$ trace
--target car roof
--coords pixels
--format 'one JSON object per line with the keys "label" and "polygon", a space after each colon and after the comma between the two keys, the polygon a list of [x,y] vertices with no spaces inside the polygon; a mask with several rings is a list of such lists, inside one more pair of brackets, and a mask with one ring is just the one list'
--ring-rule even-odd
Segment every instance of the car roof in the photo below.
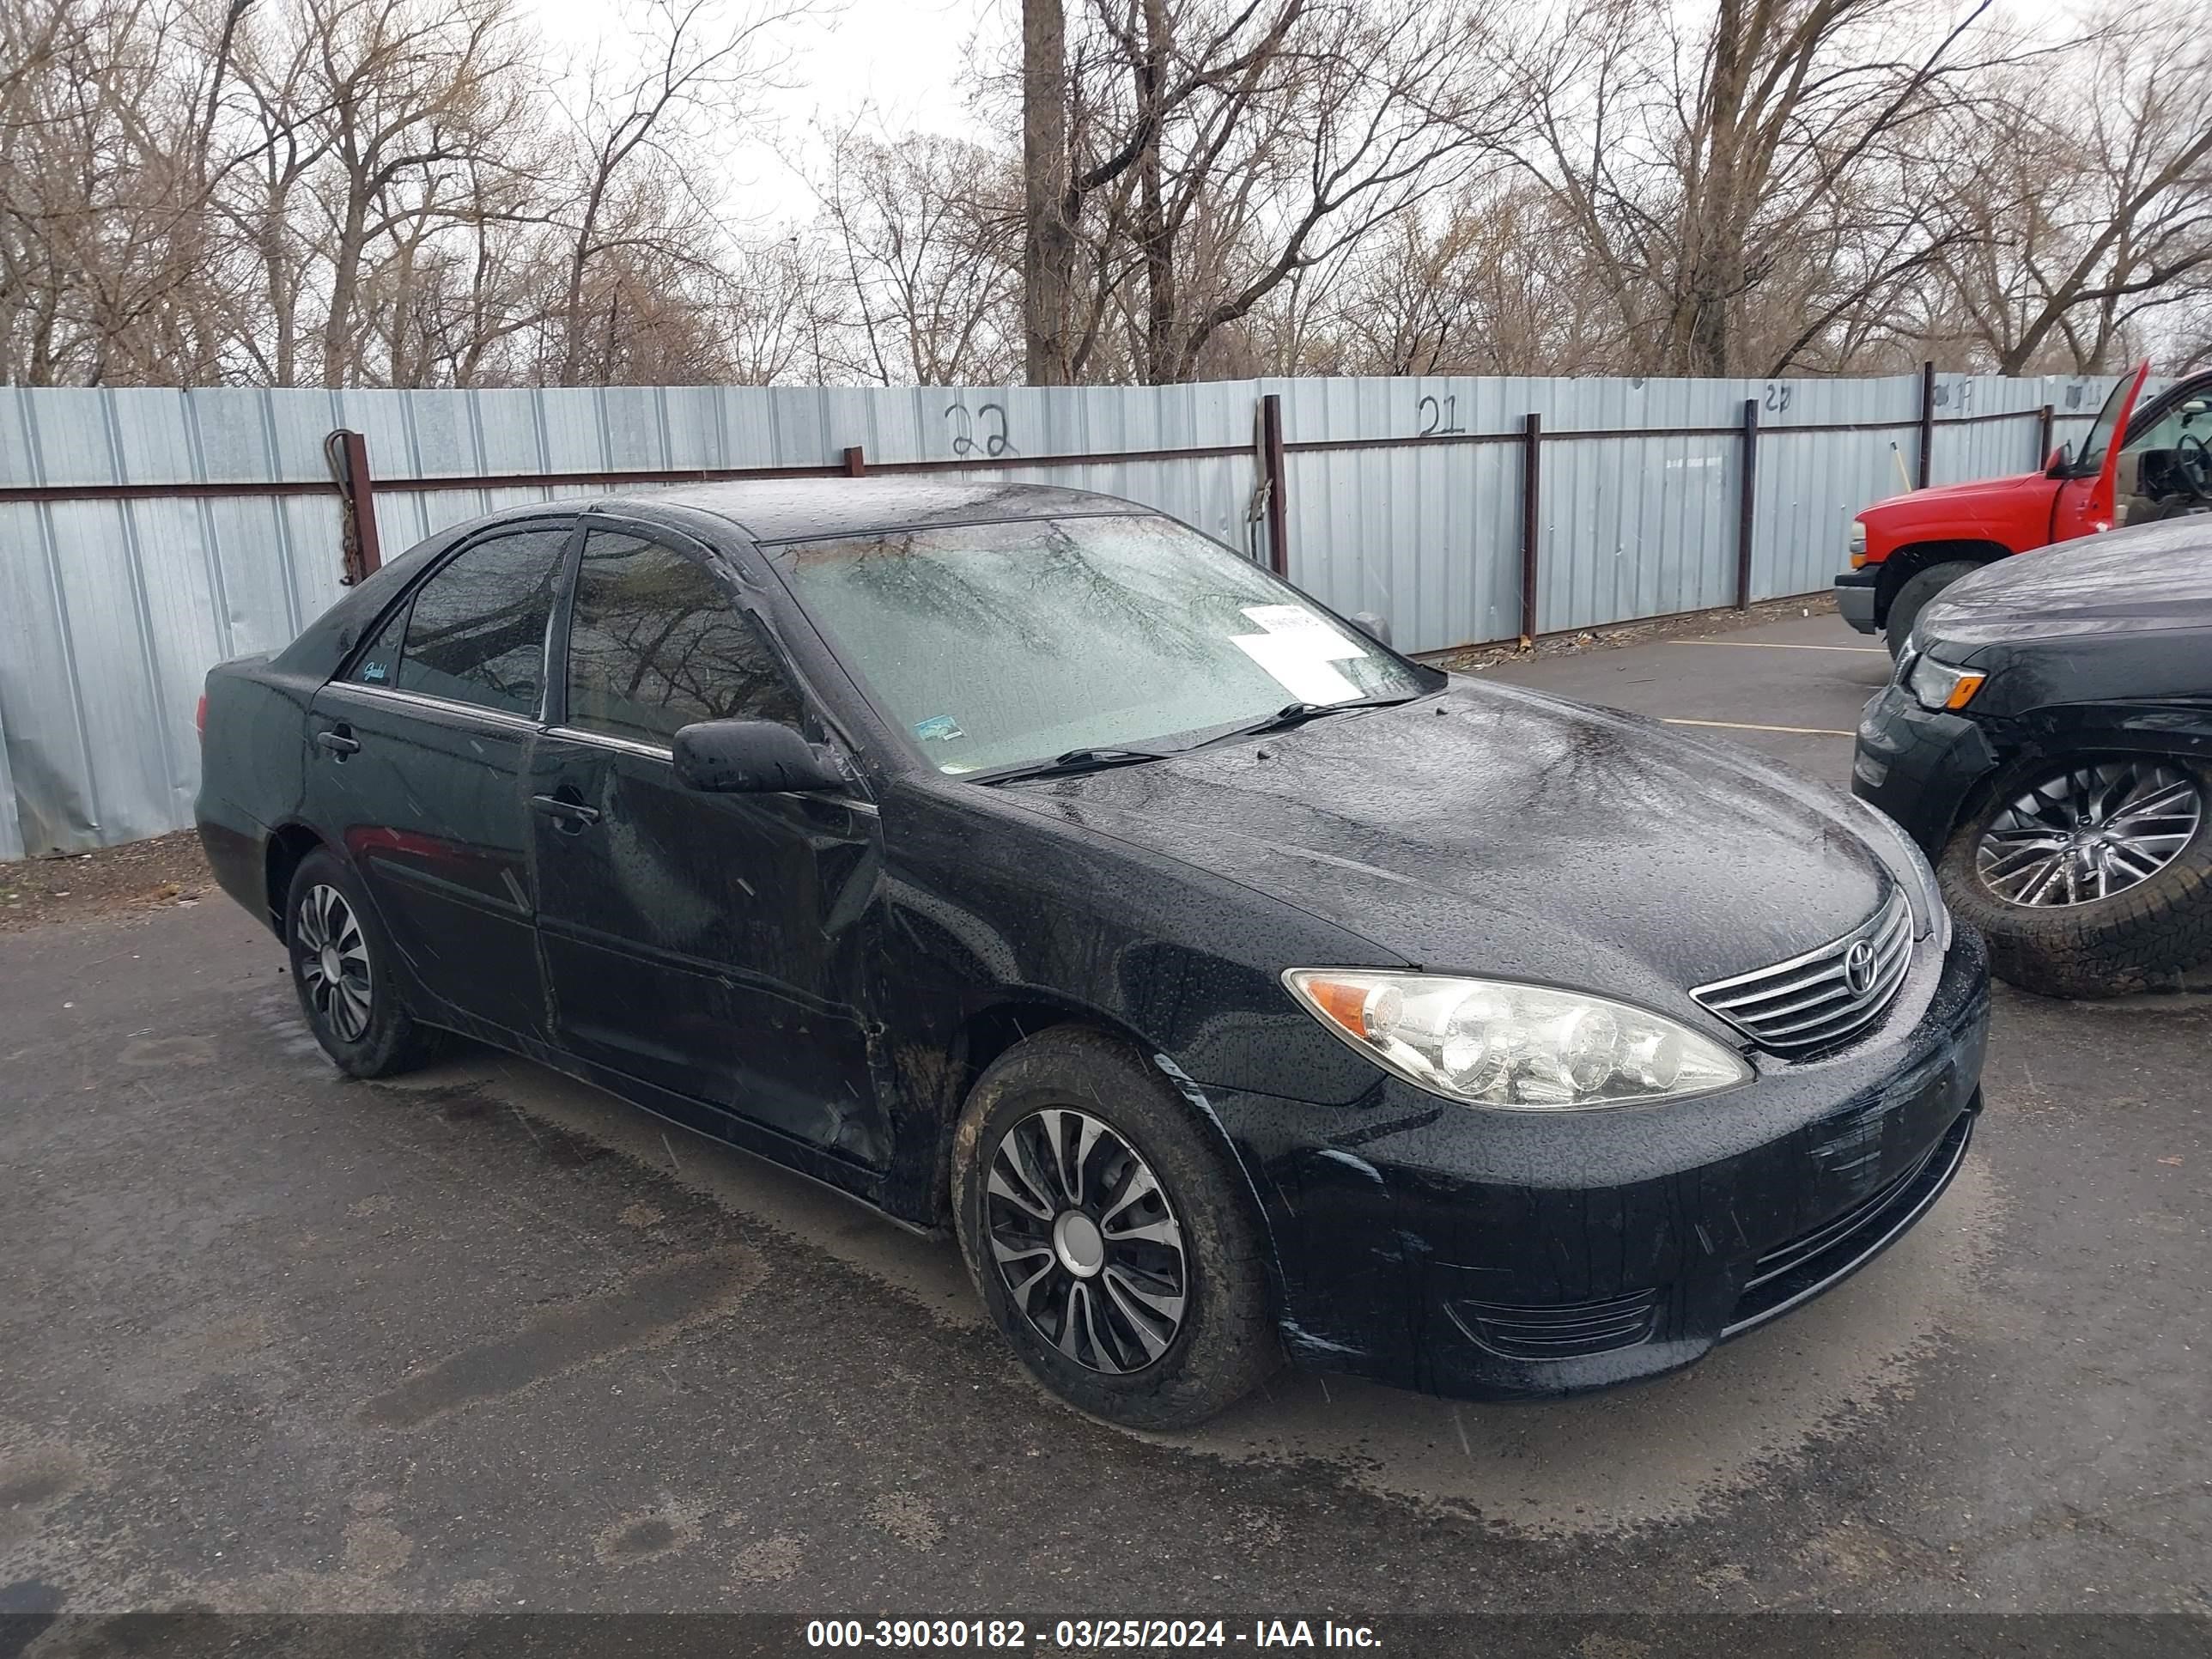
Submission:
{"label": "car roof", "polygon": [[964,524],[1110,514],[1152,514],[1154,509],[1095,492],[1017,482],[976,483],[941,477],[909,475],[872,477],[761,478],[684,485],[645,495],[616,497],[589,505],[688,507],[723,516],[757,542],[848,536],[930,524]]}

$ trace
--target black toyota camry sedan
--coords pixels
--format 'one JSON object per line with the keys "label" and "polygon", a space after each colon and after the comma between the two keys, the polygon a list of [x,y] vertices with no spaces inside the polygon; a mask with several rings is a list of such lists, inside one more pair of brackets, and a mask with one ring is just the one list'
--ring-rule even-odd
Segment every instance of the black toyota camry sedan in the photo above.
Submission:
{"label": "black toyota camry sedan", "polygon": [[2193,517],[2100,535],[1984,567],[1948,588],[1919,616],[1889,685],[1868,703],[1860,724],[1853,788],[1908,829],[1935,860],[1951,905],[1984,931],[1997,973],[2028,988],[2055,995],[2099,996],[2146,988],[2212,962],[2212,520]]}
{"label": "black toyota camry sedan", "polygon": [[509,512],[440,533],[358,587],[282,653],[220,666],[207,681],[200,830],[222,884],[284,940],[306,1018],[341,1068],[374,1078],[419,1061],[446,1031],[513,1049],[815,1177],[919,1228],[955,1231],[989,1312],[1036,1375],[1086,1411],[1152,1427],[1201,1420],[1289,1358],[1460,1397],[1546,1396],[1662,1373],[1805,1301],[1877,1253],[1928,1210],[1960,1164],[1977,1110],[1988,1000],[1982,945],[1951,925],[1926,862],[1887,820],[1845,796],[1644,722],[1421,666],[1193,529],[1127,502],[1060,489],[892,480],[755,482]]}

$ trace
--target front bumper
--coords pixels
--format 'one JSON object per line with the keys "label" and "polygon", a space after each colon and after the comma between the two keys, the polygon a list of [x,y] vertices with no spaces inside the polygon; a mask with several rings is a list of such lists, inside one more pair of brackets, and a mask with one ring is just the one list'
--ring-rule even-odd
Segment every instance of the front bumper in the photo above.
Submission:
{"label": "front bumper", "polygon": [[1833,586],[1839,615],[1856,630],[1869,635],[1877,633],[1876,599],[1881,573],[1879,567],[1871,566],[1842,572],[1834,580]]}
{"label": "front bumper", "polygon": [[1982,725],[1960,714],[1924,709],[1904,686],[1893,681],[1867,702],[1858,724],[1852,781],[1852,791],[1893,818],[1933,858],[1938,856],[1969,791],[2001,763]]}
{"label": "front bumper", "polygon": [[1942,958],[1925,942],[1897,1004],[1871,1033],[1826,1059],[1790,1063],[1754,1055],[1755,1081],[1706,1099],[1577,1114],[1504,1114],[1455,1105],[1386,1077],[1355,1107],[1330,1107],[1224,1091],[1207,1092],[1251,1173],[1283,1267],[1285,1343],[1296,1360],[1455,1398],[1547,1398],[1656,1376],[1692,1362],[1721,1341],[1788,1311],[1849,1275],[1906,1231],[1939,1197],[1962,1161],[1977,1112],[1988,1014],[1988,962],[1978,936],[1962,928]]}

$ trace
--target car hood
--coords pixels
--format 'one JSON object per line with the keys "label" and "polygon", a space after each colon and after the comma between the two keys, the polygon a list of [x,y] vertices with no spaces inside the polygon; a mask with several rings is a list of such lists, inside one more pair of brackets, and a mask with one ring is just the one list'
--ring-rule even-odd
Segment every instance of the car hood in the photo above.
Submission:
{"label": "car hood", "polygon": [[1686,988],[1789,958],[1838,936],[1874,911],[1892,878],[1852,823],[1850,802],[1727,746],[1692,739],[1634,717],[1455,678],[1445,692],[1407,706],[1323,718],[1291,731],[1079,777],[1006,787],[1024,805],[1231,878],[1327,919],[1416,966],[1550,981],[1618,995],[1663,1009],[1687,1009]]}
{"label": "car hood", "polygon": [[2059,489],[2057,482],[2039,472],[2024,472],[2007,478],[1978,478],[1969,483],[1936,484],[1878,501],[1858,514],[1873,533],[1869,543],[1880,548],[1882,557],[1899,544],[1930,536],[1988,539],[2017,551],[2040,543],[2050,534],[2051,499]]}
{"label": "car hood", "polygon": [[1944,589],[1915,624],[1921,639],[1950,655],[2001,642],[2089,635],[2212,629],[2212,517],[2184,518],[2086,538],[1984,567]]}

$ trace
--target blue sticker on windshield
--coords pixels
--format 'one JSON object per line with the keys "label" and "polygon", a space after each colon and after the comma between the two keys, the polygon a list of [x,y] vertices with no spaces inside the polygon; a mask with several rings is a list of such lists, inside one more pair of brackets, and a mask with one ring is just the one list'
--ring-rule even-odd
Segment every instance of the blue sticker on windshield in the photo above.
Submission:
{"label": "blue sticker on windshield", "polygon": [[965,735],[952,716],[939,715],[916,722],[914,729],[918,738],[923,741],[946,740],[960,738]]}

